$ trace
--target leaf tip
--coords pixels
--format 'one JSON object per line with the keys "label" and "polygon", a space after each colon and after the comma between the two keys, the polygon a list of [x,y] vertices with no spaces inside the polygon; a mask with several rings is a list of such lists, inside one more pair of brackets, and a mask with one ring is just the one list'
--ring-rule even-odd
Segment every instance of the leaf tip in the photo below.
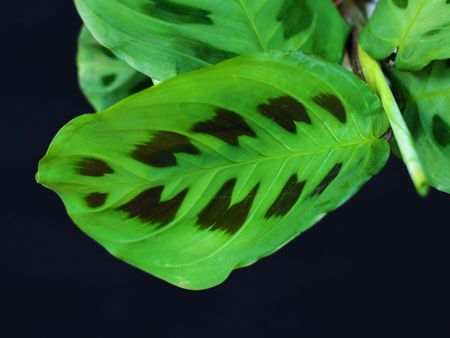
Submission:
{"label": "leaf tip", "polygon": [[419,170],[421,171],[417,171],[411,175],[417,192],[421,197],[427,197],[429,192],[429,186],[426,177],[423,172],[423,171]]}

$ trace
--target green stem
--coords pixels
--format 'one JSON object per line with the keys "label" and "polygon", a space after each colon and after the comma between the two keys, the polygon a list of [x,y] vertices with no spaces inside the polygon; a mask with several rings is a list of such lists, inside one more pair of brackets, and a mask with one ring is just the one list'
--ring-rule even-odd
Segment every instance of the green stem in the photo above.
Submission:
{"label": "green stem", "polygon": [[426,196],[429,189],[424,171],[415,148],[413,139],[400,111],[393,95],[379,64],[366,53],[358,43],[358,53],[359,59],[365,79],[372,89],[380,98],[394,134],[404,162],[408,170],[417,191],[421,196]]}

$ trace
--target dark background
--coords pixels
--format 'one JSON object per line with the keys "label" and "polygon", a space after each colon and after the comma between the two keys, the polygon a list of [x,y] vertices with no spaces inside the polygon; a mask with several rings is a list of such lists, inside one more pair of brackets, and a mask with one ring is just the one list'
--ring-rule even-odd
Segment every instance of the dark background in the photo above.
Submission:
{"label": "dark background", "polygon": [[72,224],[55,194],[37,185],[34,181],[37,164],[57,130],[76,115],[92,111],[78,89],[74,59],[80,22],[71,1],[55,0],[40,1],[24,0],[6,2],[2,8],[2,78],[1,85],[2,135],[3,193],[1,225],[1,280],[4,284],[0,301],[2,310],[0,331],[11,330],[4,337],[238,337],[317,337],[450,338],[450,301],[448,196],[433,190],[426,200],[416,195],[405,169],[397,159],[392,158],[383,172],[370,181],[356,197],[277,253],[248,268],[236,271],[223,285],[200,293],[181,290],[114,259]]}

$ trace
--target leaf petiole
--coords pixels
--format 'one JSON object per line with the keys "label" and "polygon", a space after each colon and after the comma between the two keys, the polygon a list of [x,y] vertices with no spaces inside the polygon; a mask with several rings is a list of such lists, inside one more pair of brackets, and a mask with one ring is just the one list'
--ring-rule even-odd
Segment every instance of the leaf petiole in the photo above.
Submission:
{"label": "leaf petiole", "polygon": [[379,96],[381,100],[395,137],[405,164],[417,191],[422,196],[427,196],[429,188],[423,168],[414,145],[414,141],[399,109],[395,99],[378,62],[371,58],[362,48],[358,43],[358,53],[359,59],[363,73],[367,82],[374,92]]}

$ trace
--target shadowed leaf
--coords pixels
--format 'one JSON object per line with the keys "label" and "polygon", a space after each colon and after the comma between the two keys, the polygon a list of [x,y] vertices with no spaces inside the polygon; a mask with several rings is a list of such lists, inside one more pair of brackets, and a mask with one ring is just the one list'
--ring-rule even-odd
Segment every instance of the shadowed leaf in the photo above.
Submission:
{"label": "shadowed leaf", "polygon": [[377,60],[385,59],[398,50],[395,62],[396,67],[402,70],[419,70],[434,60],[450,59],[450,4],[442,0],[380,0],[368,24],[361,34],[360,39],[361,47]]}
{"label": "shadowed leaf", "polygon": [[298,50],[317,55],[334,62],[341,62],[349,29],[331,1],[303,0],[270,0],[266,1],[248,0],[218,0],[202,1],[178,0],[75,0],[76,6],[84,22],[99,41],[134,68],[156,80],[161,81],[179,74],[201,68],[239,55],[268,50]]}
{"label": "shadowed leaf", "polygon": [[429,183],[439,190],[450,193],[450,69],[449,65],[443,61],[435,61],[421,71],[412,73],[393,70],[392,74],[395,87],[402,94],[403,110],[405,119],[412,134],[422,163],[425,169]]}
{"label": "shadowed leaf", "polygon": [[80,86],[85,96],[96,110],[100,111],[137,92],[150,87],[152,83],[151,79],[132,68],[127,64],[119,59],[109,50],[102,46],[96,41],[85,27],[83,27],[79,36],[77,62]]}

